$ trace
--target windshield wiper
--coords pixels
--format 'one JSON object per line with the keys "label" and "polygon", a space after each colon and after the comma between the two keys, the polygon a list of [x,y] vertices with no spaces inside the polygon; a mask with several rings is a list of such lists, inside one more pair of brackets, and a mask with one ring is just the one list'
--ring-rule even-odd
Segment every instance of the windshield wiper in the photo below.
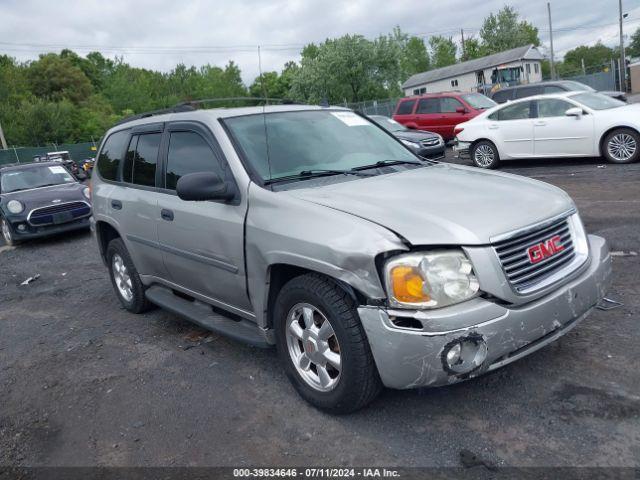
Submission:
{"label": "windshield wiper", "polygon": [[267,185],[280,182],[292,180],[302,180],[324,176],[331,175],[344,175],[367,176],[371,176],[370,174],[366,174],[355,170],[355,169],[346,170],[330,169],[313,169],[311,170],[303,170],[297,174],[280,177],[269,179],[264,182]]}
{"label": "windshield wiper", "polygon": [[378,168],[384,166],[389,166],[402,164],[423,165],[425,163],[415,160],[402,160],[390,159],[388,160],[382,160],[372,164],[356,167],[352,170],[358,171],[375,168]]}

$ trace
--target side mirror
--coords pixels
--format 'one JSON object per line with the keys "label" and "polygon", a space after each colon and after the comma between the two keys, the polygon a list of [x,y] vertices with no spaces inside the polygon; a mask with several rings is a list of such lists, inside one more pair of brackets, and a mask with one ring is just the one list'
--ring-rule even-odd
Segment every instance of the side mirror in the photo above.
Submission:
{"label": "side mirror", "polygon": [[200,172],[184,175],[177,181],[176,191],[179,198],[186,201],[202,201],[211,200],[226,201],[231,200],[234,196],[234,189],[232,185],[219,177],[216,173],[210,172]]}
{"label": "side mirror", "polygon": [[462,107],[457,107],[456,109],[456,113],[463,114],[467,113],[467,112],[466,108]]}
{"label": "side mirror", "polygon": [[565,112],[565,116],[570,116],[574,117],[579,118],[583,115],[583,111],[581,108],[577,107],[573,107],[569,109]]}

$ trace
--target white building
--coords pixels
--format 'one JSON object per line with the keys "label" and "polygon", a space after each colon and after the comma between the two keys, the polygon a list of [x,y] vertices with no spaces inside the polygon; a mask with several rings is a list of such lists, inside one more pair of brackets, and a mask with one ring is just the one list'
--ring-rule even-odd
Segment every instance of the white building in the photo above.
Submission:
{"label": "white building", "polygon": [[466,92],[475,92],[488,93],[496,85],[504,86],[525,83],[534,83],[542,80],[541,62],[544,56],[531,44],[484,57],[413,75],[401,85],[406,96],[456,90]]}

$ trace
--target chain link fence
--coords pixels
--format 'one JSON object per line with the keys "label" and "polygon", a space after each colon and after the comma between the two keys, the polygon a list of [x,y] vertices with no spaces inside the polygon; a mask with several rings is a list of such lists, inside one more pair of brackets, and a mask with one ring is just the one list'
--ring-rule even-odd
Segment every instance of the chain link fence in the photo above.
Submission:
{"label": "chain link fence", "polygon": [[0,150],[0,165],[22,163],[28,163],[33,162],[34,156],[44,155],[49,152],[60,151],[68,151],[72,160],[78,163],[87,158],[94,157],[96,154],[97,144],[93,142],[84,142],[86,143],[68,144],[52,144],[47,147],[21,147],[9,148],[6,150]]}
{"label": "chain link fence", "polygon": [[358,102],[347,104],[347,107],[367,115],[382,115],[387,117],[391,117],[395,109],[398,99],[399,98],[390,98],[392,99],[377,100]]}

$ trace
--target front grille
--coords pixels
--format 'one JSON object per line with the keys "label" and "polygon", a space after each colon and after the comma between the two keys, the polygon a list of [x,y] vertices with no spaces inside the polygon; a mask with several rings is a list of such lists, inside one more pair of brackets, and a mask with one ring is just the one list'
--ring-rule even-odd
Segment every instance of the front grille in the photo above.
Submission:
{"label": "front grille", "polygon": [[439,139],[437,138],[433,138],[435,139],[429,139],[423,140],[419,143],[424,146],[437,146],[439,143]]}
{"label": "front grille", "polygon": [[[574,246],[571,231],[566,217],[549,225],[517,235],[511,238],[493,244],[507,278],[511,285],[518,291],[530,289],[570,263],[575,256]],[[557,243],[561,248],[556,253],[535,263],[531,262],[528,251],[530,247],[543,243],[556,236],[560,237]]]}
{"label": "front grille", "polygon": [[[56,223],[63,223],[66,221],[72,221],[90,214],[91,208],[87,203],[79,201],[80,202],[72,202],[53,205],[32,210],[28,217],[29,223],[35,226],[41,226]],[[63,214],[68,213],[68,215]]]}

